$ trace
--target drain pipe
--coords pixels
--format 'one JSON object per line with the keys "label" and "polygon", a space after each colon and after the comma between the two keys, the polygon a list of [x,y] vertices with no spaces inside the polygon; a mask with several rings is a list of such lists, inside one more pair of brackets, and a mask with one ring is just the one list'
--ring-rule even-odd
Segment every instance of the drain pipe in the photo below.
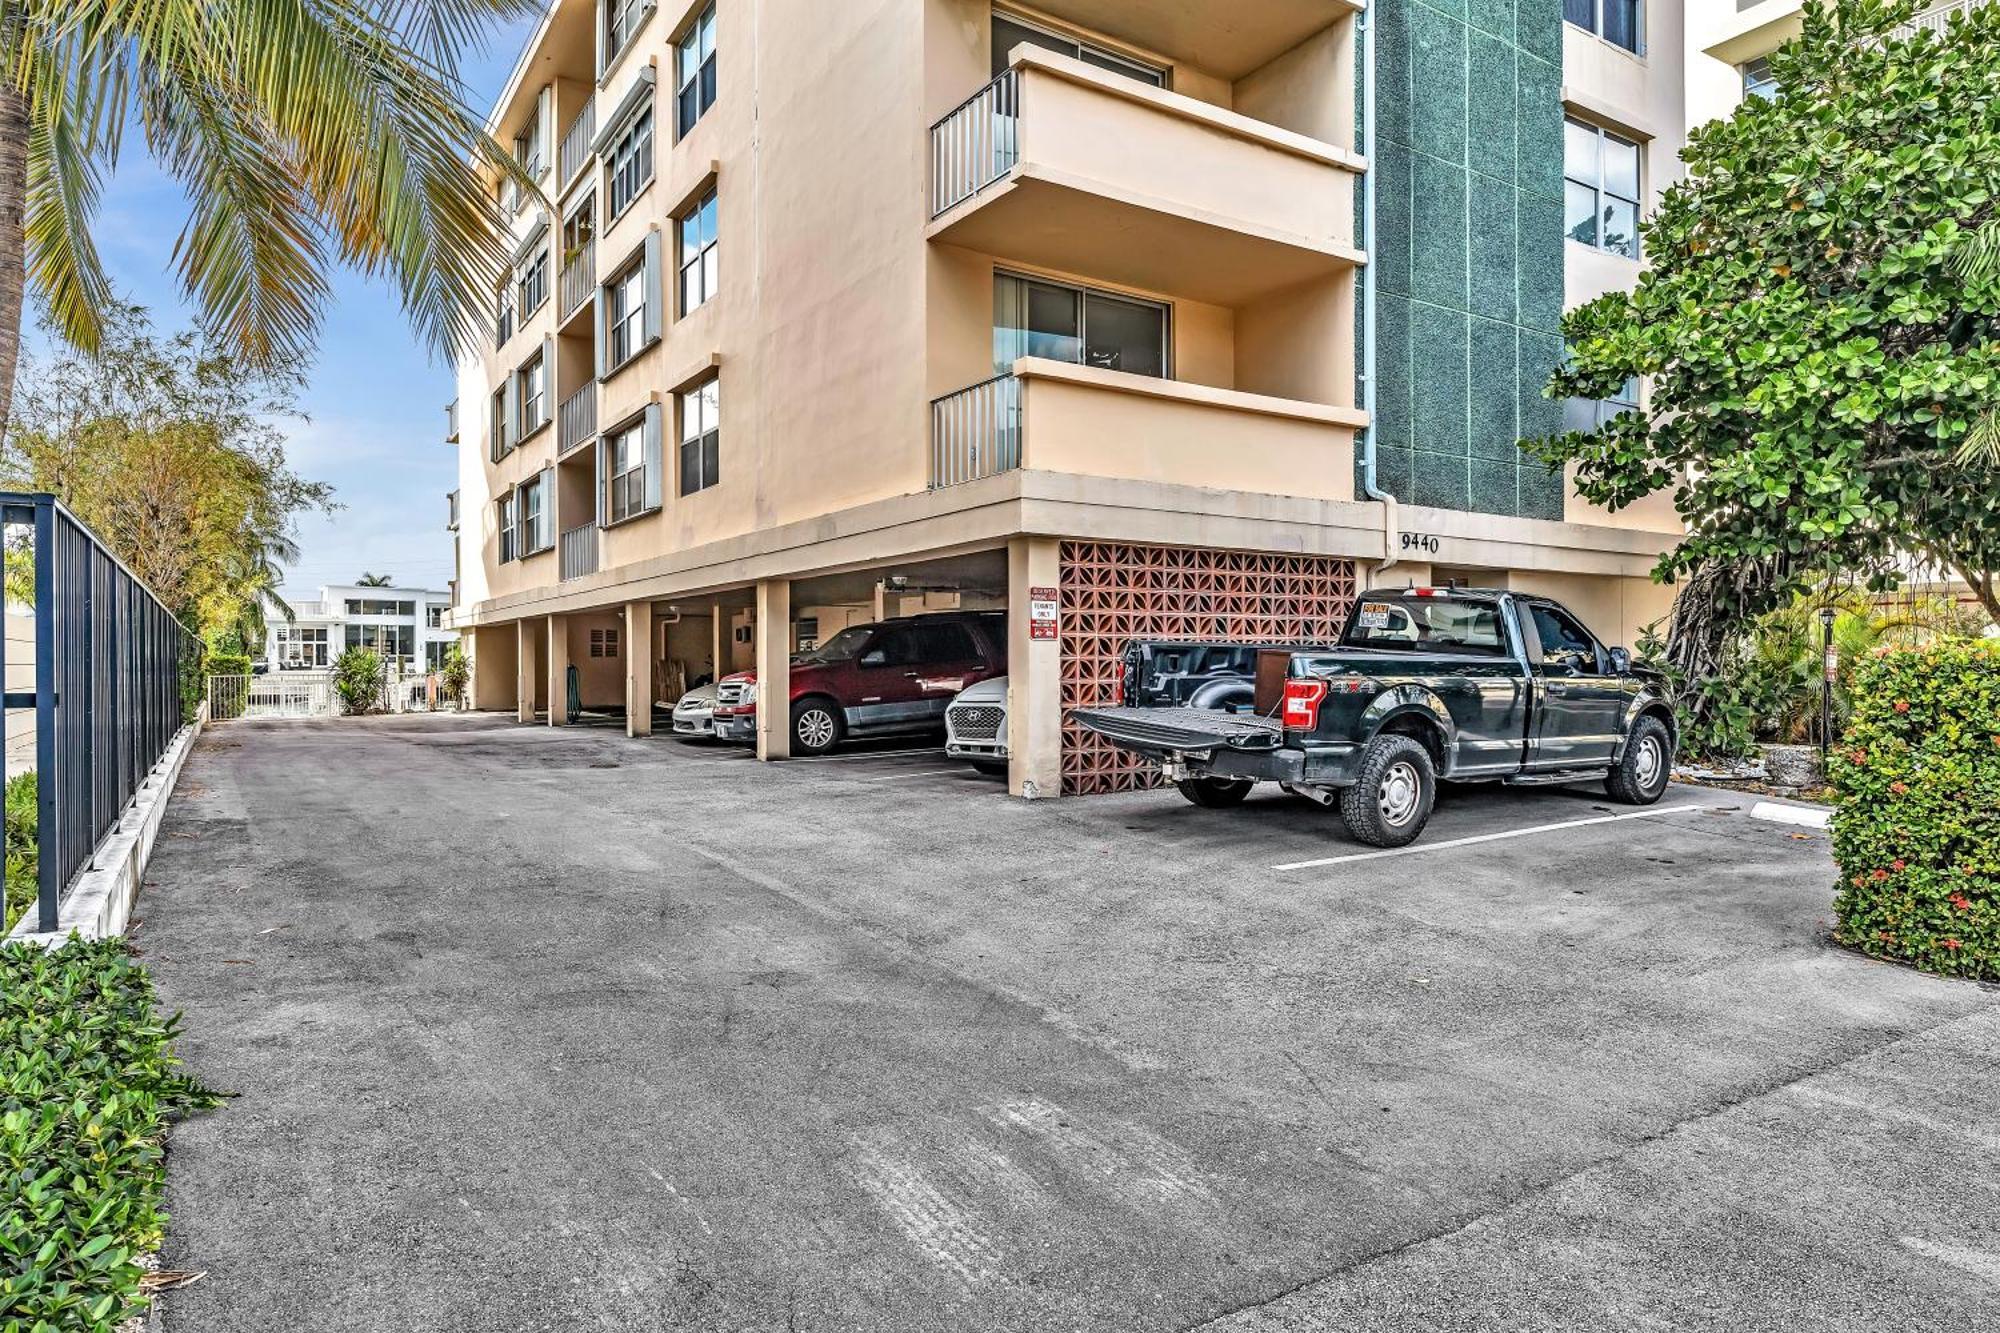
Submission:
{"label": "drain pipe", "polygon": [[1385,559],[1377,568],[1377,576],[1399,562],[1398,544],[1400,533],[1397,498],[1378,485],[1376,423],[1377,406],[1376,155],[1376,11],[1380,0],[1366,0],[1358,18],[1362,86],[1360,150],[1367,166],[1362,179],[1361,248],[1365,258],[1361,274],[1361,405],[1369,424],[1363,429],[1361,482],[1364,499],[1384,504]]}

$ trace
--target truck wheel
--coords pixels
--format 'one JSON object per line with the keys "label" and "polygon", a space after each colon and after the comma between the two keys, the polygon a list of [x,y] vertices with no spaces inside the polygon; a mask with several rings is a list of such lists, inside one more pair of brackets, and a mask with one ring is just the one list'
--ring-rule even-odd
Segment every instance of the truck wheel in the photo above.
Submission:
{"label": "truck wheel", "polygon": [[1658,801],[1665,791],[1671,775],[1672,757],[1670,738],[1665,727],[1656,717],[1645,716],[1634,726],[1619,764],[1613,768],[1605,783],[1607,794],[1620,803],[1648,806]]}
{"label": "truck wheel", "polygon": [[1383,734],[1371,742],[1362,759],[1356,783],[1340,792],[1340,812],[1348,831],[1359,841],[1376,847],[1391,848],[1408,845],[1420,835],[1432,812],[1437,783],[1431,756],[1422,744],[1407,735]]}
{"label": "truck wheel", "polygon": [[793,754],[808,756],[822,755],[832,750],[840,741],[843,729],[840,710],[827,699],[809,698],[794,705],[791,712]]}
{"label": "truck wheel", "polygon": [[1229,808],[1241,804],[1256,784],[1253,779],[1198,778],[1178,781],[1174,785],[1184,798],[1199,807],[1213,809]]}

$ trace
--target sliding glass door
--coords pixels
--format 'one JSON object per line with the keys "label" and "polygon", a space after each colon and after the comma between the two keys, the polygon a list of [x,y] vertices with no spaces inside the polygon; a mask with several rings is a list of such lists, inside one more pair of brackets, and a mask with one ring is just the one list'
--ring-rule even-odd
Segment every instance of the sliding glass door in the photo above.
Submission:
{"label": "sliding glass door", "polygon": [[994,360],[996,373],[1006,373],[1020,356],[1036,356],[1104,369],[1164,378],[1169,374],[1169,319],[1166,305],[1103,291],[1006,273],[995,273]]}

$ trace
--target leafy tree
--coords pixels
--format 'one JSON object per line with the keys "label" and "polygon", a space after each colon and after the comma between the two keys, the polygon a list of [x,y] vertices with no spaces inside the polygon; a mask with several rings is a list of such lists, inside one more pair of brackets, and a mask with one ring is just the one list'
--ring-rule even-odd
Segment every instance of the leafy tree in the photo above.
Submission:
{"label": "leafy tree", "polygon": [[122,306],[103,323],[99,354],[64,353],[24,378],[11,428],[0,452],[0,481],[54,493],[107,541],[116,554],[185,621],[205,635],[233,630],[245,645],[262,641],[263,599],[278,586],[278,562],[297,558],[290,531],[300,514],[335,509],[330,486],[299,477],[287,464],[279,422],[295,415],[296,375],[247,371],[213,341],[190,333],[162,340],[149,330],[142,311]]}
{"label": "leafy tree", "polygon": [[356,645],[343,651],[334,663],[334,687],[347,714],[365,714],[380,706],[387,665],[376,652]]}
{"label": "leafy tree", "polygon": [[132,3],[128,0],[0,0],[0,52],[8,77],[0,82],[0,430],[5,428],[20,345],[24,292],[40,297],[57,332],[85,351],[99,347],[113,299],[90,232],[101,187],[133,133],[161,168],[185,186],[192,208],[174,249],[182,291],[234,353],[256,366],[295,363],[308,351],[327,304],[330,267],[343,262],[392,285],[419,335],[436,347],[467,343],[480,330],[505,253],[503,217],[487,179],[496,171],[526,181],[460,97],[458,56],[488,23],[539,9],[539,0],[288,0],[284,3]]}
{"label": "leafy tree", "polygon": [[389,587],[392,583],[392,576],[387,574],[365,573],[357,581],[357,586],[364,587]]}
{"label": "leafy tree", "polygon": [[1912,560],[1956,572],[2000,619],[2000,506],[1978,433],[2000,399],[2000,264],[1991,258],[2000,216],[2000,4],[1953,16],[1944,34],[1890,35],[1917,7],[1917,0],[1808,0],[1801,35],[1771,55],[1776,97],[1748,99],[1733,117],[1695,130],[1683,154],[1687,176],[1669,189],[1643,231],[1650,264],[1631,293],[1610,293],[1565,317],[1572,362],[1553,377],[1550,395],[1605,398],[1630,375],[1650,377],[1650,409],[1533,445],[1552,465],[1574,460],[1581,494],[1615,508],[1669,487],[1688,530],[1656,574],[1687,579],[1675,617],[1710,618],[1693,636],[1712,645],[1734,622],[1782,604],[1811,577],[1835,569],[1863,571],[1884,587]]}

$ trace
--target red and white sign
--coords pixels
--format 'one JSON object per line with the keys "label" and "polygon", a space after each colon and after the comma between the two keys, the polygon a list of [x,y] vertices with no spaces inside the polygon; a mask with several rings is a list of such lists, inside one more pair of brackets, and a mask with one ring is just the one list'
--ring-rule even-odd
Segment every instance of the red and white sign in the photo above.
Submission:
{"label": "red and white sign", "polygon": [[1054,640],[1058,638],[1058,590],[1053,587],[1031,587],[1028,607],[1030,634],[1031,640]]}

